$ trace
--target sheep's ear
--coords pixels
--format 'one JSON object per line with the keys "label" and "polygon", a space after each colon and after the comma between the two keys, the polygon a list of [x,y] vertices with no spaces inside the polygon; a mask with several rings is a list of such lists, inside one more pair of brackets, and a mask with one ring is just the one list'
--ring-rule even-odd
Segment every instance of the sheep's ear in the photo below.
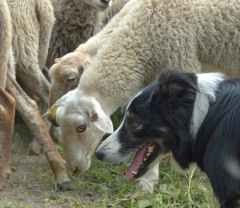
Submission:
{"label": "sheep's ear", "polygon": [[91,59],[89,55],[86,53],[81,52],[80,50],[75,50],[77,51],[73,52],[75,54],[74,59],[75,57],[75,62],[77,65],[77,67],[79,75],[81,75],[83,72],[86,67],[87,69],[87,66],[91,63]]}
{"label": "sheep's ear", "polygon": [[80,76],[81,76],[85,68],[87,68],[87,66],[91,63],[87,61],[83,61],[80,65],[77,66],[77,69]]}
{"label": "sheep's ear", "polygon": [[60,59],[62,58],[57,58],[53,61],[56,63],[60,62]]}
{"label": "sheep's ear", "polygon": [[89,64],[90,66],[90,61],[88,60],[87,60],[83,62],[82,64],[82,68],[84,71],[85,67],[86,69]]}
{"label": "sheep's ear", "polygon": [[155,97],[157,97],[161,99],[163,98],[168,101],[167,102],[166,104],[178,105],[180,101],[181,102],[194,101],[196,96],[196,92],[200,92],[199,91],[197,80],[197,76],[195,74],[191,73],[184,73],[180,71],[175,70],[171,70],[171,71],[160,73],[157,79],[158,86],[156,90],[154,98]]}
{"label": "sheep's ear", "polygon": [[82,50],[77,49],[75,52],[78,64],[79,63],[81,63],[81,66],[83,69],[87,67],[91,62],[91,58],[89,54],[81,51]]}
{"label": "sheep's ear", "polygon": [[105,133],[109,133],[109,134],[113,133],[113,125],[111,119],[105,114],[100,105],[96,100],[94,100],[92,108],[89,113],[89,116],[92,123],[99,129]]}

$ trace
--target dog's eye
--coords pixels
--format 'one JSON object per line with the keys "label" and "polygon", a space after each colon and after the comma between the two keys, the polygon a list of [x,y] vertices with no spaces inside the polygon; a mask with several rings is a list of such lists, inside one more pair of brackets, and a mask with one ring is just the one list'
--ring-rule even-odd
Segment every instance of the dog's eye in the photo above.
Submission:
{"label": "dog's eye", "polygon": [[135,128],[139,126],[139,123],[135,121],[131,121],[130,125]]}
{"label": "dog's eye", "polygon": [[81,133],[83,133],[86,129],[86,124],[83,124],[76,127],[76,132]]}

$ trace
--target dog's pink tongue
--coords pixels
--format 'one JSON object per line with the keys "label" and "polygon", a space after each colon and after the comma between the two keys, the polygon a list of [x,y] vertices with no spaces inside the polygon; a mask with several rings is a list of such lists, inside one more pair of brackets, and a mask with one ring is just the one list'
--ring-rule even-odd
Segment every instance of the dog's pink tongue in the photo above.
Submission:
{"label": "dog's pink tongue", "polygon": [[147,152],[147,148],[152,145],[152,142],[148,143],[139,149],[136,153],[133,159],[126,167],[126,179],[128,182],[132,179],[133,175],[132,171],[137,171],[140,167],[141,163],[144,159],[146,156]]}

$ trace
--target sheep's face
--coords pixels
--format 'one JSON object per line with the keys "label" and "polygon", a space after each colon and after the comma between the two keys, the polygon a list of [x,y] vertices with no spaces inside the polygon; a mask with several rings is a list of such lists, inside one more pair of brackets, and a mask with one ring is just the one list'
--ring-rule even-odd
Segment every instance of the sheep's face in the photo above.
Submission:
{"label": "sheep's face", "polygon": [[111,0],[75,0],[75,4],[76,3],[80,1],[84,1],[83,2],[99,10],[104,10],[108,8],[111,3]]}
{"label": "sheep's face", "polygon": [[[81,174],[89,168],[91,161],[91,157],[98,144],[105,133],[113,133],[113,128],[112,123],[110,119],[103,111],[100,105],[94,98],[82,95],[77,88],[69,92],[56,102],[55,106],[56,114],[56,122],[60,127],[62,135],[63,145],[66,161],[69,169],[75,173]],[[54,109],[54,106],[49,110]]]}
{"label": "sheep's face", "polygon": [[83,69],[90,61],[90,57],[86,54],[85,54],[79,51],[75,51],[55,60],[55,63],[51,68],[49,72],[51,82],[49,100],[49,106],[52,106],[56,101],[57,100],[69,91],[72,90],[77,87],[78,84],[83,71]]}

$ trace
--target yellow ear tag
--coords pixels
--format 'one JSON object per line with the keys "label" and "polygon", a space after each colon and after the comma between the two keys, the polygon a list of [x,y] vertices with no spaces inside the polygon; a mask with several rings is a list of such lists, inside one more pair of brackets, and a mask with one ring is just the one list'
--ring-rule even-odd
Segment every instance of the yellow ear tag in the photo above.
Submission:
{"label": "yellow ear tag", "polygon": [[49,109],[48,112],[48,116],[49,116],[53,118],[57,117],[56,116],[56,114],[57,106],[55,105]]}

